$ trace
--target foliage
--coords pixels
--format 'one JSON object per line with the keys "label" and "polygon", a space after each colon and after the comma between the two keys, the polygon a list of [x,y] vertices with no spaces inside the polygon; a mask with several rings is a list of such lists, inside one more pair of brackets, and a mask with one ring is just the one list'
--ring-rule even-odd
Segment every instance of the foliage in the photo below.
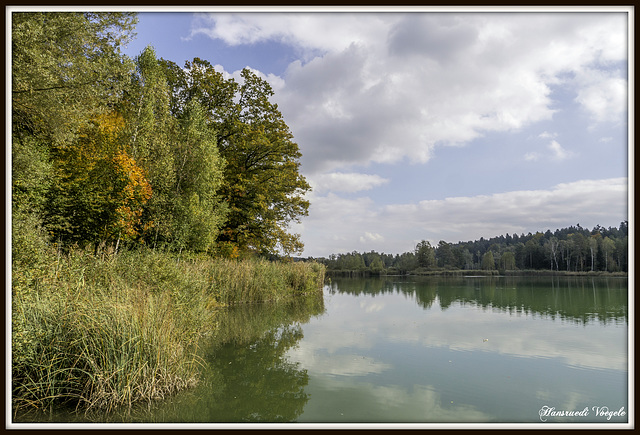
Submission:
{"label": "foliage", "polygon": [[435,250],[428,241],[423,240],[417,245],[415,249],[415,253],[419,267],[426,268],[432,267],[436,264]]}
{"label": "foliage", "polygon": [[137,18],[134,13],[80,12],[20,12],[11,14],[12,32],[12,111],[14,130],[26,130],[33,134],[42,134],[55,143],[64,143],[74,138],[78,130],[120,98],[123,88],[127,87],[130,62],[120,52],[120,47],[131,39]]}
{"label": "foliage", "polygon": [[171,111],[177,114],[183,113],[191,101],[198,101],[205,111],[208,124],[214,127],[218,134],[218,148],[226,163],[220,194],[228,204],[229,213],[217,241],[237,247],[242,251],[250,250],[268,254],[279,252],[286,254],[302,251],[303,245],[298,235],[287,233],[287,225],[308,213],[309,202],[302,197],[311,188],[299,172],[299,159],[301,155],[290,131],[276,105],[268,101],[273,95],[273,90],[267,82],[248,69],[243,69],[241,85],[231,78],[227,80],[206,61],[196,58],[191,62],[186,62],[184,69],[168,61],[163,61],[168,79],[172,88]]}
{"label": "foliage", "polygon": [[495,262],[493,254],[491,251],[487,251],[484,255],[483,253],[482,261],[482,265],[481,266],[483,270],[494,270],[495,268]]}
{"label": "foliage", "polygon": [[299,149],[277,106],[269,101],[274,93],[268,83],[247,69],[242,72],[242,83],[224,79],[208,62],[196,59],[183,70],[170,62],[158,60],[152,47],[148,47],[132,61],[119,52],[132,36],[136,17],[131,13],[12,13],[12,143],[14,204],[37,214],[52,237],[66,249],[71,245],[101,247],[142,242],[155,247],[168,246],[172,249],[225,254],[232,258],[251,252],[288,255],[303,249],[299,235],[288,233],[288,225],[307,213],[309,203],[302,197],[310,188],[299,172]]}
{"label": "foliage", "polygon": [[227,207],[220,199],[217,193],[223,181],[223,173],[224,161],[220,156],[217,148],[215,135],[206,124],[202,107],[197,101],[192,101],[188,105],[180,121],[180,140],[175,151],[175,191],[177,199],[174,230],[179,246],[198,251],[209,251],[213,249],[221,226],[226,219]]}
{"label": "foliage", "polygon": [[[574,272],[628,272],[628,225],[626,221],[620,224],[619,228],[611,227],[606,229],[598,225],[591,230],[585,229],[578,225],[543,233],[499,236],[489,239],[481,238],[475,241],[452,243],[441,241],[435,249],[428,242],[423,241],[412,251],[394,255],[372,251],[364,254],[356,252],[341,254],[332,254],[327,258],[318,258],[317,261],[327,266],[328,271],[364,272],[381,274],[406,273],[417,272],[420,267],[420,273],[428,273],[446,270],[493,270],[497,267],[500,271],[527,270],[544,270]],[[384,266],[381,270],[371,268],[371,258],[379,258]],[[435,259],[431,256],[435,250]]]}
{"label": "foliage", "polygon": [[144,172],[124,149],[122,133],[124,121],[118,113],[106,113],[101,115],[82,131],[76,140],[64,147],[55,147],[54,152],[55,181],[49,191],[47,207],[44,213],[46,225],[56,239],[68,243],[101,242],[106,243],[120,239],[131,239],[137,235],[141,224],[142,209],[153,193]]}
{"label": "foliage", "polygon": [[[120,47],[131,38],[136,18],[133,13],[85,13],[21,12],[12,14],[12,190],[14,211],[21,209],[33,214],[54,238],[69,244],[95,238],[110,232],[115,217],[111,216],[120,204],[115,204],[118,187],[112,184],[118,181],[115,157],[117,152],[116,129],[108,127],[108,123],[115,120],[117,126],[122,126],[113,110],[128,85],[131,62],[120,53]],[[15,213],[14,218],[19,219],[26,214]]]}

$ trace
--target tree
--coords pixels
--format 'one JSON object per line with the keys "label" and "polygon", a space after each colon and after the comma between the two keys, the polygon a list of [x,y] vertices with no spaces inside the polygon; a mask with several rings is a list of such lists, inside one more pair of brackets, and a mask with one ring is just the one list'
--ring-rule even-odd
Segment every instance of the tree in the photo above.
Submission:
{"label": "tree", "polygon": [[590,252],[591,262],[591,271],[594,271],[595,265],[595,259],[598,248],[598,239],[601,238],[600,234],[598,233],[597,235],[591,236],[588,240],[588,247]]}
{"label": "tree", "polygon": [[372,272],[377,273],[382,272],[385,268],[381,258],[379,257],[381,256],[374,256],[371,262],[368,267]]}
{"label": "tree", "polygon": [[163,61],[172,87],[172,111],[179,112],[181,105],[193,99],[198,100],[206,112],[208,124],[216,127],[219,153],[225,160],[224,181],[220,191],[229,208],[227,219],[218,238],[219,242],[236,246],[241,249],[269,253],[283,252],[287,254],[301,251],[304,246],[298,235],[288,233],[289,224],[308,214],[309,203],[303,196],[311,188],[299,172],[301,153],[277,106],[270,101],[274,93],[270,85],[247,68],[241,72],[242,83],[238,84],[232,79],[227,80],[206,61],[196,58],[182,69],[169,62]]}
{"label": "tree", "polygon": [[404,273],[411,271],[417,268],[418,264],[416,256],[414,252],[406,252],[396,256],[395,260],[395,266],[399,272]]}
{"label": "tree", "polygon": [[180,123],[179,139],[175,147],[174,162],[176,203],[173,222],[176,241],[181,248],[185,247],[197,251],[210,251],[214,249],[220,228],[226,219],[226,204],[221,202],[218,193],[223,180],[224,160],[220,157],[216,144],[215,132],[207,125],[202,107],[198,101],[192,100],[188,104]]}
{"label": "tree", "polygon": [[112,112],[100,116],[88,127],[82,130],[77,139],[66,146],[57,148],[54,154],[56,182],[49,192],[48,206],[45,215],[45,223],[55,239],[68,243],[91,244],[97,245],[112,242],[118,243],[121,238],[128,239],[137,237],[141,222],[142,209],[151,196],[151,188],[143,171],[125,150],[123,134],[123,119],[118,113]]}
{"label": "tree", "polygon": [[132,39],[134,26],[137,19],[134,13],[92,12],[80,13],[58,12],[12,12],[12,112],[14,129],[26,130],[33,134],[45,134],[52,142],[64,143],[75,138],[76,133],[99,114],[108,110],[121,97],[123,89],[127,86],[131,63],[120,52],[120,47]]}
{"label": "tree", "polygon": [[624,271],[628,270],[628,256],[627,252],[628,248],[628,237],[626,234],[625,236],[617,239],[615,245],[615,252],[616,262],[618,270]]}
{"label": "tree", "polygon": [[495,268],[495,262],[494,257],[492,251],[487,251],[482,257],[482,266],[481,266],[483,270],[494,270]]}
{"label": "tree", "polygon": [[[11,40],[12,71],[11,92],[12,114],[12,185],[13,219],[26,218],[28,222],[49,223],[46,233],[53,232],[70,240],[93,239],[106,228],[88,228],[79,216],[91,209],[87,217],[98,225],[109,225],[110,217],[98,213],[105,201],[115,200],[116,183],[118,179],[115,149],[108,150],[105,142],[92,134],[104,120],[100,117],[112,113],[129,81],[131,62],[120,53],[120,47],[132,37],[136,16],[131,13],[85,13],[17,12],[11,14],[12,35]],[[88,171],[81,177],[80,168],[71,168],[62,159],[68,157],[78,162]],[[111,174],[110,185],[102,185],[91,176]],[[98,154],[89,153],[86,161],[73,154],[91,149],[99,150]],[[70,217],[75,214],[75,223]]]}
{"label": "tree", "polygon": [[513,270],[517,267],[515,265],[516,263],[514,254],[510,251],[505,251],[501,256],[499,261],[500,267],[503,270]]}
{"label": "tree", "polygon": [[176,179],[174,168],[174,150],[178,127],[176,119],[172,117],[169,108],[170,90],[152,47],[146,47],[140,55],[136,57],[136,71],[132,79],[133,84],[123,100],[123,106],[129,138],[128,151],[145,170],[153,190],[153,195],[145,207],[143,218],[148,230],[145,236],[148,243],[154,247],[159,243],[171,243],[174,239],[174,209],[176,205],[175,185]]}
{"label": "tree", "polygon": [[554,236],[550,236],[545,243],[545,249],[548,255],[550,263],[550,269],[553,270],[555,265],[555,269],[557,270],[559,269],[557,256],[558,256],[559,243],[558,239]]}
{"label": "tree", "polygon": [[577,271],[579,266],[580,271],[584,271],[584,265],[588,249],[588,241],[585,237],[581,232],[577,232],[569,235],[568,237],[572,242],[571,246],[572,248],[571,256],[575,259],[575,267]]}
{"label": "tree", "polygon": [[455,258],[452,249],[451,245],[443,240],[438,243],[436,250],[436,256],[439,267],[451,267],[455,266]]}
{"label": "tree", "polygon": [[435,266],[436,262],[435,257],[435,250],[428,241],[423,240],[417,244],[415,250],[415,254],[417,261],[419,267],[429,268]]}
{"label": "tree", "polygon": [[542,267],[544,263],[544,254],[543,249],[541,245],[543,234],[539,232],[535,233],[537,234],[531,236],[531,237],[525,244],[525,250],[527,257],[527,266],[532,269],[536,269]]}
{"label": "tree", "polygon": [[605,237],[602,242],[602,250],[604,251],[605,265],[605,270],[608,271],[610,270],[609,259],[612,258],[612,255],[615,249],[615,243],[611,238],[607,237]]}
{"label": "tree", "polygon": [[170,71],[163,62],[157,60],[153,47],[147,47],[136,59],[136,74],[133,81],[134,86],[125,98],[130,139],[129,146],[130,152],[145,169],[154,193],[145,208],[144,215],[147,241],[154,246],[161,242],[177,250],[212,251],[215,247],[220,228],[225,221],[227,208],[220,198],[219,192],[222,185],[225,163],[218,150],[215,127],[208,122],[206,111],[197,99],[189,100],[180,105],[172,100],[172,92],[167,75]]}

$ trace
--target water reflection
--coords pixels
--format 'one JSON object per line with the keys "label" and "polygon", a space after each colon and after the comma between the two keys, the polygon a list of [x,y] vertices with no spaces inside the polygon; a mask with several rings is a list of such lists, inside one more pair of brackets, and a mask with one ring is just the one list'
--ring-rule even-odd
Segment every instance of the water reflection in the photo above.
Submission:
{"label": "water reflection", "polygon": [[215,336],[209,341],[204,358],[203,384],[194,390],[185,393],[141,416],[143,421],[168,422],[284,422],[295,421],[302,412],[309,398],[304,389],[310,379],[306,369],[284,357],[286,353],[298,344],[303,337],[302,324],[324,312],[323,296],[320,292],[314,297],[294,300],[285,304],[239,305],[220,312]]}
{"label": "water reflection", "polygon": [[[327,289],[327,314],[304,325],[305,339],[287,354],[308,371],[309,383],[305,390],[311,397],[298,421],[313,422],[539,422],[538,410],[545,405],[565,409],[588,406],[627,407],[627,280],[487,278],[412,278],[388,277],[386,279],[358,278],[335,279]],[[555,422],[601,422],[592,412],[590,418],[559,419]]]}
{"label": "water reflection", "polygon": [[511,277],[387,277],[385,278],[337,278],[333,280],[330,289],[331,294],[338,292],[355,295],[399,294],[415,298],[417,304],[425,309],[431,308],[436,300],[443,311],[454,304],[469,305],[502,310],[511,314],[539,315],[552,318],[558,318],[584,324],[594,321],[624,323],[628,323],[627,296],[627,280],[618,278],[550,277],[533,278]]}
{"label": "water reflection", "polygon": [[134,407],[105,415],[56,415],[50,421],[96,422],[194,423],[279,422],[295,421],[302,412],[309,398],[305,391],[309,378],[307,370],[298,363],[288,359],[284,356],[303,339],[302,325],[325,311],[323,294],[319,292],[303,299],[297,298],[286,303],[239,305],[217,312],[215,334],[202,342],[203,361],[200,384],[196,387],[161,401],[139,404]]}
{"label": "water reflection", "polygon": [[[614,409],[627,406],[627,281],[622,279],[548,278],[391,278],[337,279],[325,287],[325,294],[281,304],[236,306],[220,312],[214,334],[203,346],[203,382],[198,387],[159,403],[137,407],[123,415],[110,414],[107,421],[228,423],[237,422],[476,422],[539,422],[538,412],[544,405],[568,410],[601,405]],[[590,418],[555,421],[603,422],[592,414]]]}

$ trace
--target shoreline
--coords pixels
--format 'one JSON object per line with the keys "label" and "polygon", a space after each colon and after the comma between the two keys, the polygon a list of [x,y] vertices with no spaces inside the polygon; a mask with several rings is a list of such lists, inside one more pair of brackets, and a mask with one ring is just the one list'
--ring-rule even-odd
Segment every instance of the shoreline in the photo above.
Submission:
{"label": "shoreline", "polygon": [[413,271],[406,273],[399,273],[395,272],[389,273],[365,270],[361,271],[337,270],[326,269],[326,276],[361,277],[398,277],[421,276],[448,276],[471,277],[498,277],[521,276],[565,276],[570,277],[574,276],[597,277],[628,278],[628,272],[583,271],[562,271],[540,270],[512,270],[502,271],[494,270],[490,271],[482,270],[441,270]]}

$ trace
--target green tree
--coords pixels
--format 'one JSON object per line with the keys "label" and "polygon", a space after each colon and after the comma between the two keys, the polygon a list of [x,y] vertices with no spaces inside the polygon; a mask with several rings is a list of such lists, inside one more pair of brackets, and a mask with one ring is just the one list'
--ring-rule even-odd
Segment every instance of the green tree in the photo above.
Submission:
{"label": "green tree", "polygon": [[555,236],[551,236],[544,244],[545,252],[549,260],[550,264],[550,269],[553,270],[554,266],[557,271],[559,268],[558,260],[559,244],[559,240]]}
{"label": "green tree", "polygon": [[[83,204],[96,211],[105,198],[113,197],[113,185],[100,186],[97,180],[88,180],[92,176],[105,174],[115,170],[114,153],[91,155],[89,161],[81,161],[87,171],[82,180],[74,176],[79,170],[69,171],[64,158],[79,159],[71,153],[94,145],[103,152],[104,147],[88,138],[95,129],[101,115],[111,112],[127,86],[131,65],[127,57],[120,54],[120,47],[132,37],[136,18],[133,13],[91,13],[15,12],[11,15],[11,42],[12,164],[12,201],[14,222],[25,217],[27,226],[37,225],[39,234],[64,231],[69,238],[82,239],[90,238],[89,231],[97,235],[98,229],[79,228],[80,215],[86,212]],[[89,218],[103,223],[108,219],[89,212]],[[42,226],[43,222],[54,225],[45,232]],[[74,212],[78,218],[76,224],[69,219]],[[76,211],[72,206],[74,202],[82,208]],[[71,234],[76,230],[82,234]]]}
{"label": "green tree", "polygon": [[370,270],[375,273],[379,273],[383,271],[385,268],[385,266],[379,254],[371,252],[370,255],[371,260],[368,266],[369,270]]}
{"label": "green tree", "polygon": [[404,273],[414,270],[418,267],[418,263],[417,258],[414,252],[406,252],[396,256],[395,260],[395,266],[399,272]]}
{"label": "green tree", "polygon": [[49,140],[57,143],[71,141],[80,129],[85,126],[100,113],[108,110],[111,105],[118,101],[127,85],[131,64],[126,56],[120,54],[120,48],[131,39],[137,19],[135,13],[93,12],[80,13],[64,12],[15,12],[11,14],[12,30],[12,112],[14,129],[26,130],[33,134],[45,134]]}
{"label": "green tree", "polygon": [[612,259],[613,252],[615,251],[615,243],[610,237],[605,237],[602,242],[602,250],[604,251],[605,265],[605,270],[610,272],[610,259]]}
{"label": "green tree", "polygon": [[214,247],[221,226],[226,218],[226,204],[222,203],[217,193],[222,184],[224,162],[217,149],[215,133],[206,123],[204,112],[198,100],[192,100],[188,104],[180,122],[180,132],[179,139],[175,147],[175,188],[176,202],[173,230],[179,247],[199,251],[211,251]]}
{"label": "green tree", "polygon": [[495,268],[495,262],[494,257],[492,251],[487,251],[482,257],[482,262],[481,266],[483,270],[494,270]]}
{"label": "green tree", "polygon": [[227,207],[220,198],[219,192],[223,183],[224,161],[218,150],[215,125],[209,122],[206,111],[198,99],[183,101],[181,105],[173,99],[172,87],[175,81],[174,72],[166,67],[166,63],[158,60],[153,47],[147,47],[136,59],[137,68],[131,92],[126,97],[126,107],[130,140],[130,151],[145,169],[153,190],[153,195],[145,208],[144,218],[148,241],[154,246],[161,242],[177,250],[212,251],[215,247],[220,228],[226,219]]}
{"label": "green tree", "polygon": [[438,266],[446,268],[454,267],[456,262],[453,250],[451,245],[443,240],[438,243],[436,250],[436,257]]}
{"label": "green tree", "polygon": [[575,270],[583,271],[589,247],[588,246],[588,241],[582,233],[577,232],[569,235],[568,238],[572,242],[570,246],[572,247],[571,255],[575,262]]}
{"label": "green tree", "polygon": [[624,271],[628,271],[628,236],[626,235],[615,240],[615,251],[616,263],[618,270]]}
{"label": "green tree", "polygon": [[601,235],[599,233],[595,235],[592,235],[587,241],[590,255],[591,263],[591,271],[595,271],[595,263],[596,255],[598,251],[598,242],[601,238]]}
{"label": "green tree", "polygon": [[516,268],[516,263],[514,254],[510,251],[505,251],[501,256],[499,261],[500,267],[503,270],[515,270]]}
{"label": "green tree", "polygon": [[303,245],[299,236],[288,232],[289,224],[308,214],[309,203],[303,196],[311,188],[299,171],[301,153],[276,104],[269,101],[274,92],[269,84],[248,69],[241,71],[242,83],[238,84],[232,79],[227,80],[206,61],[196,58],[182,69],[169,62],[163,61],[173,90],[172,111],[179,112],[182,104],[196,98],[206,111],[208,123],[216,128],[220,154],[225,160],[224,180],[220,193],[229,206],[228,216],[218,239],[221,243],[239,247],[243,251],[249,250],[267,253],[282,252],[286,254],[302,251]]}
{"label": "green tree", "polygon": [[543,233],[538,232],[534,235],[525,243],[526,263],[527,267],[531,269],[536,269],[544,267],[545,264],[544,259],[544,250],[542,246],[543,240]]}
{"label": "green tree", "polygon": [[436,262],[435,251],[434,249],[428,241],[423,240],[415,246],[415,253],[417,261],[419,267],[429,268],[435,266]]}
{"label": "green tree", "polygon": [[175,187],[176,177],[174,170],[174,148],[177,135],[177,121],[171,114],[169,108],[170,89],[164,76],[164,71],[159,64],[153,48],[147,46],[140,55],[136,57],[136,71],[131,89],[125,96],[123,106],[129,138],[129,152],[146,172],[154,194],[145,207],[143,218],[148,231],[146,235],[147,240],[153,247],[160,243],[171,243],[174,239],[174,214],[176,203]]}

